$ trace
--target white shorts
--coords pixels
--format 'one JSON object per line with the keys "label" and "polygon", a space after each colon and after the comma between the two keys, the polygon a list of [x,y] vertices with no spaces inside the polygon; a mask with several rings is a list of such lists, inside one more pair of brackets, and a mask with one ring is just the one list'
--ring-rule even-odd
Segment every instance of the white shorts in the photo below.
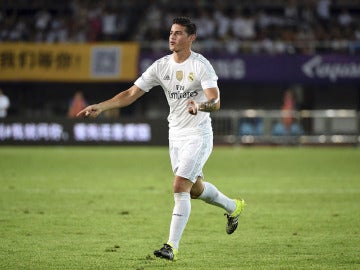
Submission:
{"label": "white shorts", "polygon": [[169,150],[172,168],[175,175],[183,177],[190,180],[191,182],[195,183],[198,177],[203,177],[203,168],[212,151],[213,147],[213,138],[212,134],[207,135],[195,136],[190,136],[180,139],[169,139]]}

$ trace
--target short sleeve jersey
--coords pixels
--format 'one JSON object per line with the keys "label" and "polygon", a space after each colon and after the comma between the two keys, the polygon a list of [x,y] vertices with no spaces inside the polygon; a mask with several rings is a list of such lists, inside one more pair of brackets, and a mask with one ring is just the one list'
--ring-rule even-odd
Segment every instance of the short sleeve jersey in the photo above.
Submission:
{"label": "short sleeve jersey", "polygon": [[188,111],[188,107],[187,103],[190,98],[199,103],[207,101],[204,89],[211,88],[217,88],[217,76],[213,68],[208,60],[200,54],[192,52],[187,60],[181,63],[176,63],[173,58],[173,55],[168,55],[163,57],[156,61],[136,80],[134,84],[147,93],[154,87],[160,85],[164,91],[168,102],[170,111],[168,116],[169,128],[169,137],[175,139],[193,135],[208,134],[212,133],[211,121],[210,114],[206,112],[200,112],[196,115],[191,115]]}

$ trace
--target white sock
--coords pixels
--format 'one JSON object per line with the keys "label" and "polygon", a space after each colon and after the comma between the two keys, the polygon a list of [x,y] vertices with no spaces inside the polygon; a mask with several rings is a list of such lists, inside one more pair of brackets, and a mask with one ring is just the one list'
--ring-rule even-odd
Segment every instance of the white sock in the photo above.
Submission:
{"label": "white sock", "polygon": [[178,249],[180,240],[183,232],[186,226],[191,210],[190,193],[186,192],[181,192],[179,193],[174,193],[174,199],[175,203],[172,216],[170,227],[170,231],[168,243],[171,243],[175,249]]}
{"label": "white sock", "polygon": [[200,196],[197,198],[206,202],[207,203],[220,207],[227,211],[229,214],[233,213],[236,207],[236,205],[234,201],[226,196],[222,193],[212,184],[208,182],[203,182],[204,186],[204,190]]}

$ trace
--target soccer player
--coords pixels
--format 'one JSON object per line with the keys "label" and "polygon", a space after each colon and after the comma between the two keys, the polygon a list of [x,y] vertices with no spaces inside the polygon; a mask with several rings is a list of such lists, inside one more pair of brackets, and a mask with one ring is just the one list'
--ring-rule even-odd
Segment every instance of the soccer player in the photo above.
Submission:
{"label": "soccer player", "polygon": [[160,85],[164,90],[170,109],[168,117],[169,127],[169,151],[174,178],[173,186],[174,204],[168,241],[158,250],[153,251],[155,256],[170,260],[176,260],[180,241],[191,211],[191,199],[199,199],[224,209],[227,217],[226,232],[231,235],[237,228],[239,215],[244,210],[245,202],[241,199],[230,199],[222,193],[211,183],[203,181],[203,168],[212,151],[213,145],[213,136],[210,113],[220,109],[220,95],[217,83],[218,78],[213,68],[207,59],[191,50],[192,44],[196,37],[196,25],[187,17],[178,17],[173,20],[169,36],[169,47],[172,53],[157,60],[140,76],[130,88],[103,102],[89,106],[79,112],[77,116],[90,117],[96,117],[102,112],[106,110],[125,107],[135,101],[155,86]]}

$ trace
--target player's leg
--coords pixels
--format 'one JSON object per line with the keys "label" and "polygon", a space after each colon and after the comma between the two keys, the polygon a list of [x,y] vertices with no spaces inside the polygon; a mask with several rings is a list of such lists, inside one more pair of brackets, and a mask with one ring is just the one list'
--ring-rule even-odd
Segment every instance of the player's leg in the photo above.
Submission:
{"label": "player's leg", "polygon": [[202,200],[207,203],[210,204],[220,207],[226,211],[228,213],[233,213],[236,207],[236,204],[234,200],[229,198],[217,189],[217,187],[212,184],[211,183],[202,181],[202,177],[198,177],[198,178],[191,191],[191,197],[194,199],[198,199]]}
{"label": "player's leg", "polygon": [[160,249],[155,251],[154,254],[159,257],[171,260],[176,260],[177,255],[178,251],[179,243],[189,218],[191,210],[190,195],[190,191],[193,183],[187,179],[183,177],[176,175],[174,181],[173,190],[174,188],[174,206],[171,221],[168,242]]}
{"label": "player's leg", "polygon": [[222,208],[226,211],[227,221],[226,232],[231,235],[236,229],[238,225],[238,219],[245,206],[245,201],[241,199],[242,200],[236,199],[231,199],[218,190],[214,185],[208,182],[202,181],[202,177],[198,177],[197,181],[193,186],[191,190],[191,198],[200,199],[208,203]]}
{"label": "player's leg", "polygon": [[202,138],[204,146],[204,150],[199,157],[199,161],[197,165],[198,166],[197,170],[198,174],[196,176],[196,181],[192,187],[191,193],[191,197],[200,199],[210,204],[215,205],[222,208],[228,212],[228,213],[232,213],[236,207],[236,203],[231,199],[226,196],[222,193],[212,184],[208,182],[202,182],[203,174],[202,170],[212,151],[213,147],[213,136],[205,136]]}
{"label": "player's leg", "polygon": [[[197,175],[193,171],[193,164],[196,163],[197,155],[189,155],[191,148],[196,149],[200,146],[197,142],[190,139],[185,140],[170,140],[169,150],[172,167],[175,176],[173,184],[174,200],[174,206],[171,221],[168,242],[160,249],[155,251],[154,254],[159,257],[171,260],[175,260],[180,241],[188,220],[191,211],[190,192],[192,186],[197,179],[191,175]],[[193,179],[193,183],[189,178]]]}
{"label": "player's leg", "polygon": [[183,177],[176,175],[174,181],[174,205],[170,227],[170,230],[168,242],[176,249],[178,249],[180,240],[187,223],[191,211],[190,192],[193,183],[187,179]]}

